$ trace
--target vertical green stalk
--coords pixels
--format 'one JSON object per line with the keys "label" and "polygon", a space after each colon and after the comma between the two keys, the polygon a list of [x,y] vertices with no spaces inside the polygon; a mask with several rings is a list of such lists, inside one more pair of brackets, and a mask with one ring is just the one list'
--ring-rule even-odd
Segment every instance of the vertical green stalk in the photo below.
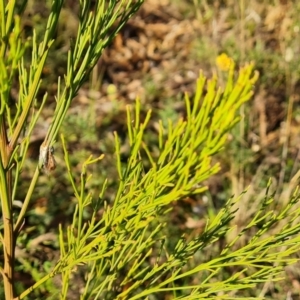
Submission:
{"label": "vertical green stalk", "polygon": [[2,82],[1,85],[1,102],[0,125],[0,185],[0,193],[2,210],[3,222],[4,223],[3,238],[4,266],[2,274],[4,286],[5,298],[9,300],[13,299],[14,295],[14,256],[15,240],[13,230],[12,203],[12,170],[8,165],[10,157],[9,156],[9,152],[7,130],[5,119],[5,108],[7,104],[8,95],[10,84],[8,77],[9,69],[7,70],[5,63],[6,59],[6,53],[9,36],[8,35],[13,23],[13,15],[15,7],[15,1],[9,1],[6,8],[4,7],[5,2],[1,1],[0,9],[1,25],[1,48],[0,52],[1,68],[2,73],[1,78]]}
{"label": "vertical green stalk", "polygon": [[[1,151],[0,168],[0,194],[1,200],[4,229],[3,250],[4,248],[4,267],[2,275],[3,277],[4,287],[6,299],[13,299],[14,293],[14,254],[14,249],[15,241],[13,231],[12,205],[12,199],[11,197],[12,193],[11,174],[12,170],[7,170],[7,152],[5,151],[2,153]],[[2,145],[2,135],[1,133],[0,142]]]}

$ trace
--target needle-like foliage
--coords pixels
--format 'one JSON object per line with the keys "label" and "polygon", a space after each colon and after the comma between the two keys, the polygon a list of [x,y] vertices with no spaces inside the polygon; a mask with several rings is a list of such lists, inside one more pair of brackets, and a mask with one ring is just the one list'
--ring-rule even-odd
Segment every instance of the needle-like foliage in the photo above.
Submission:
{"label": "needle-like foliage", "polygon": [[[298,250],[300,239],[297,234],[300,230],[300,225],[296,223],[300,211],[295,206],[299,199],[298,190],[279,214],[272,210],[273,197],[267,193],[263,202],[247,226],[217,254],[188,269],[189,264],[197,254],[206,252],[233,230],[235,210],[240,198],[230,199],[214,218],[208,219],[204,231],[192,240],[186,241],[184,237],[178,237],[175,247],[166,251],[162,241],[171,237],[161,235],[163,227],[167,224],[156,221],[163,215],[169,213],[171,202],[178,201],[187,195],[202,193],[206,188],[203,182],[219,170],[219,164],[212,164],[212,156],[223,149],[228,132],[238,120],[236,113],[240,106],[251,97],[253,85],[258,77],[253,74],[253,65],[247,65],[239,71],[239,77],[234,81],[234,66],[231,67],[227,85],[223,91],[216,88],[216,77],[208,81],[200,73],[194,98],[185,97],[187,115],[185,119],[180,119],[175,125],[170,121],[166,129],[161,122],[157,135],[159,154],[154,157],[144,141],[144,132],[151,117],[150,110],[144,120],[140,120],[140,104],[138,100],[133,113],[128,106],[128,132],[130,148],[130,155],[124,169],[121,165],[120,142],[115,134],[116,154],[116,161],[119,177],[119,186],[112,204],[105,203],[101,219],[97,217],[98,208],[97,201],[84,189],[89,177],[86,172],[87,165],[96,162],[88,159],[82,169],[81,186],[73,185],[78,204],[73,223],[66,232],[62,228],[60,238],[62,257],[52,273],[61,272],[65,294],[63,298],[67,297],[68,285],[74,268],[82,268],[87,274],[85,287],[80,299],[152,299],[152,297],[172,294],[174,299],[239,299],[230,295],[244,289],[255,288],[258,283],[281,279],[284,265],[295,262],[291,255]],[[90,221],[82,223],[84,211],[90,207],[94,208],[94,215]],[[248,236],[249,243],[239,248],[238,241],[244,235]],[[146,171],[142,158],[146,152],[150,166]],[[279,228],[283,219],[285,225],[277,232],[270,234],[270,230],[274,227]],[[224,270],[230,268],[238,270],[224,277]],[[105,199],[105,184],[98,199]],[[182,284],[185,280],[196,284],[186,286]],[[66,161],[68,166],[68,153],[65,146]],[[73,181],[71,170],[69,178]],[[206,86],[207,92],[202,92]]]}

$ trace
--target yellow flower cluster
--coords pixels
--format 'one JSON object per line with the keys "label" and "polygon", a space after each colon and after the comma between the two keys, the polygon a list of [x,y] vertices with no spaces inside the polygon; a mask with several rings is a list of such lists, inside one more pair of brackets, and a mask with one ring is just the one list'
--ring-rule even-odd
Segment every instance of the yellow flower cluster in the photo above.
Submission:
{"label": "yellow flower cluster", "polygon": [[217,57],[216,60],[216,64],[219,69],[223,71],[228,71],[230,68],[233,62],[232,58],[230,58],[227,54],[223,53]]}

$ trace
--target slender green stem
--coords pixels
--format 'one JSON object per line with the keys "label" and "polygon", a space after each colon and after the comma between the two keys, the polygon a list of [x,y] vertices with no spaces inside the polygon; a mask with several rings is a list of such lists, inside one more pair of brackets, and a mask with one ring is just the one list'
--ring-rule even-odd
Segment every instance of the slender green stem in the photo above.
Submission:
{"label": "slender green stem", "polygon": [[24,218],[28,208],[30,201],[32,197],[33,192],[37,182],[39,174],[39,167],[37,167],[35,171],[34,175],[32,179],[29,187],[23,204],[17,220],[16,224],[14,228],[15,235],[17,236],[21,228],[24,221]]}
{"label": "slender green stem", "polygon": [[[5,148],[3,153],[1,153],[0,166],[0,194],[2,209],[4,228],[4,246],[3,244],[4,252],[4,262],[3,279],[4,283],[5,297],[9,300],[13,298],[14,288],[14,253],[15,241],[13,231],[12,203],[11,195],[12,191],[11,178],[11,170],[6,171],[7,169],[7,152]],[[2,133],[1,137],[4,135]],[[5,145],[5,142],[2,143]]]}
{"label": "slender green stem", "polygon": [[19,300],[23,299],[32,292],[32,291],[45,282],[49,279],[53,277],[55,275],[53,272],[44,277],[29,288],[27,289],[23,292],[17,297],[13,298],[10,299],[14,300]]}

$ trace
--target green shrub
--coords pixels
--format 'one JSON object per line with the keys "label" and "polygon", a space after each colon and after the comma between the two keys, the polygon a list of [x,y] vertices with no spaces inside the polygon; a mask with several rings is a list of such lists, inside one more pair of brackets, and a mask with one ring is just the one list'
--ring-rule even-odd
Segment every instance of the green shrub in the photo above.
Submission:
{"label": "green shrub", "polygon": [[[257,77],[252,64],[242,67],[235,79],[235,67],[230,58],[222,56],[220,60],[227,82],[224,89],[217,88],[217,77],[207,80],[201,73],[198,79],[194,98],[185,95],[186,116],[174,123],[170,119],[166,126],[160,121],[157,127],[157,150],[154,154],[145,140],[144,133],[151,117],[151,111],[141,120],[141,104],[137,99],[135,109],[127,108],[127,127],[130,152],[125,165],[121,161],[121,141],[115,132],[115,153],[118,185],[113,202],[107,201],[106,195],[109,178],[105,179],[97,196],[88,189],[91,176],[89,165],[101,164],[102,156],[95,158],[91,156],[83,162],[80,178],[75,177],[69,157],[67,142],[62,134],[60,139],[64,152],[69,181],[77,203],[70,226],[59,228],[60,257],[52,265],[46,262],[42,266],[33,266],[21,257],[17,259],[36,282],[21,292],[15,277],[15,252],[17,241],[26,237],[22,232],[25,217],[40,175],[44,172],[51,176],[51,172],[55,167],[54,143],[72,101],[101,55],[103,50],[128,19],[140,6],[142,2],[120,1],[98,2],[94,11],[90,12],[89,1],[80,1],[80,22],[75,43],[70,46],[64,80],[59,78],[52,123],[41,146],[39,160],[19,212],[15,210],[21,173],[25,165],[30,137],[47,102],[47,93],[40,104],[37,100],[40,91],[43,69],[54,41],[53,37],[63,2],[53,1],[43,39],[40,43],[35,33],[24,42],[19,17],[24,7],[19,8],[10,0],[5,8],[3,2],[0,8],[1,18],[0,143],[0,190],[2,217],[2,242],[4,257],[4,264],[1,270],[4,284],[5,299],[24,299],[34,294],[37,299],[39,292],[63,299],[70,299],[72,291],[80,294],[76,299],[160,299],[166,297],[177,299],[237,299],[238,290],[254,288],[257,284],[280,279],[283,266],[295,262],[291,255],[298,250],[300,225],[296,222],[300,211],[295,205],[299,199],[298,191],[278,213],[272,210],[273,197],[267,193],[264,200],[252,216],[251,221],[226,243],[219,252],[212,251],[213,256],[200,258],[197,264],[190,263],[228,237],[235,227],[233,222],[240,198],[230,199],[220,211],[206,220],[205,229],[194,238],[187,241],[185,236],[175,237],[175,245],[166,247],[170,237],[164,234],[164,217],[170,213],[172,203],[190,195],[203,193],[207,189],[205,181],[220,170],[220,166],[211,159],[225,146],[229,130],[240,120],[236,113],[242,105],[251,98]],[[16,103],[10,104],[10,93],[15,83],[15,78],[19,79],[19,93]],[[82,277],[84,285],[76,288],[75,273]],[[237,242],[245,235],[249,242],[241,247]],[[32,54],[30,61],[26,54],[30,47]],[[53,284],[58,275],[61,284]]]}

